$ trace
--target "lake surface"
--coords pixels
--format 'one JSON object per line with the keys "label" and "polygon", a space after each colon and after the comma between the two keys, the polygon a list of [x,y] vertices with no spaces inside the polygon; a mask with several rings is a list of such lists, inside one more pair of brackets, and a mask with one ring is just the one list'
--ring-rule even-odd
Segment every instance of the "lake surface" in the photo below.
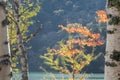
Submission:
{"label": "lake surface", "polygon": [[[70,77],[69,75],[65,74],[60,74],[56,73],[52,74],[43,73],[35,72],[30,72],[29,76],[29,80],[55,80],[52,78],[56,77],[56,80],[68,80],[67,78]],[[87,74],[87,79],[83,79],[86,80],[104,80],[104,74]],[[15,77],[13,80],[20,80],[20,73],[18,76],[17,74],[13,76]],[[79,75],[75,77],[81,76]],[[78,80],[77,78],[76,80]],[[16,78],[17,78],[18,79],[16,79]],[[65,79],[63,79],[63,78],[64,78]]]}

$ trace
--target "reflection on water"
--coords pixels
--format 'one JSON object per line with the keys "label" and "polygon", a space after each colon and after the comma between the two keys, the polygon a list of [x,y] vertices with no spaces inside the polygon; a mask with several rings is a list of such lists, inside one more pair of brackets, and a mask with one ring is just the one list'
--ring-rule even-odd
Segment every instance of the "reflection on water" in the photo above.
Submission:
{"label": "reflection on water", "polygon": [[[66,78],[71,77],[69,75],[65,74],[60,74],[56,73],[52,74],[41,73],[37,72],[30,72],[29,76],[29,80],[54,80],[55,77],[56,79],[57,80],[69,80]],[[104,74],[87,74],[87,79],[84,80],[104,80]],[[12,80],[22,80],[20,79],[20,75],[21,74],[17,75],[18,74],[14,75],[14,79]],[[79,75],[75,77],[81,76]],[[15,78],[15,76],[16,76],[16,77]],[[15,79],[16,78],[18,79]],[[77,79],[76,78],[76,80],[77,80]]]}
{"label": "reflection on water", "polygon": [[[70,76],[66,74],[62,74],[54,73],[54,75],[52,74],[38,73],[30,73],[29,77],[30,79],[31,80],[53,80],[54,76],[55,78],[56,76],[57,80],[62,80],[63,77],[65,79],[63,80],[68,80],[66,79]],[[87,79],[84,80],[104,80],[104,74],[87,74]],[[78,77],[77,75],[76,77]],[[80,75],[79,74],[79,76],[80,76]]]}

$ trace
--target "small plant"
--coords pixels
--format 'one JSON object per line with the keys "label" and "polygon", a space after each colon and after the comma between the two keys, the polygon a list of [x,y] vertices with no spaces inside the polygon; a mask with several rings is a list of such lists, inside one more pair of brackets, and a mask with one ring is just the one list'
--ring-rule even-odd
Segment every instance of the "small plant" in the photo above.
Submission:
{"label": "small plant", "polygon": [[[68,24],[67,27],[65,27],[61,25],[60,26],[61,29],[66,31],[71,34],[70,40],[69,38],[67,41],[61,41],[58,43],[59,47],[60,48],[53,49],[55,48],[51,49],[48,49],[47,53],[40,57],[44,59],[44,63],[48,65],[53,69],[61,73],[65,73],[69,75],[68,79],[66,80],[84,80],[85,76],[86,77],[85,73],[80,76],[78,76],[78,75],[84,67],[88,65],[100,55],[94,55],[94,48],[97,46],[99,46],[103,44],[103,41],[98,38],[100,38],[100,34],[97,34],[91,33],[87,27],[84,27],[80,24],[75,23],[73,24]],[[90,47],[92,48],[91,52],[87,53],[86,47]],[[79,35],[78,36],[74,38],[75,35]]]}

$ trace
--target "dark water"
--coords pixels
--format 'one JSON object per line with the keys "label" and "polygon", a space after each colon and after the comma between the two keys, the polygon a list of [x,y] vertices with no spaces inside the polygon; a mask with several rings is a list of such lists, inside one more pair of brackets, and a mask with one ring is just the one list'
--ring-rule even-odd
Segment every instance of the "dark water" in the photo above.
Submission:
{"label": "dark water", "polygon": [[[52,74],[48,74],[35,72],[31,72],[29,75],[29,80],[70,80],[68,79],[70,76],[66,74],[60,74],[56,73]],[[87,78],[85,79],[82,80],[104,80],[104,74],[87,74]],[[20,75],[21,74],[17,75],[18,74],[14,75],[14,79],[12,80],[20,80]],[[80,74],[75,77],[77,78],[82,75],[80,75]],[[76,79],[74,80],[79,80],[77,79]]]}

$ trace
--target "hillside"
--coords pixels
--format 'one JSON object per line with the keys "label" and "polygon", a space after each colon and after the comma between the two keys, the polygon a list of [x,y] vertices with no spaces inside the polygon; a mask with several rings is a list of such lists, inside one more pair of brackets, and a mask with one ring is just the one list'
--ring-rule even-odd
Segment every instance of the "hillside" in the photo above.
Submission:
{"label": "hillside", "polygon": [[[67,38],[67,36],[66,32],[59,30],[61,29],[57,26],[61,24],[65,25],[68,23],[79,23],[85,25],[83,26],[87,26],[90,28],[94,28],[92,29],[96,32],[99,32],[97,28],[98,24],[97,24],[95,19],[96,15],[95,11],[96,12],[98,10],[104,10],[105,6],[105,0],[41,0],[41,10],[38,15],[38,16],[34,18],[36,23],[37,24],[30,28],[31,33],[32,32],[36,29],[34,29],[42,24],[43,26],[42,30],[41,31],[38,36],[37,36],[29,42],[29,46],[30,44],[32,47],[32,48],[29,52],[28,56],[30,67],[30,71],[40,71],[39,68],[39,66],[43,66],[47,68],[49,67],[45,65],[44,65],[42,60],[38,57],[47,51],[46,50],[46,49],[52,47],[54,47],[58,41],[62,40]],[[87,72],[103,72],[104,63],[104,59],[103,56],[104,56],[103,54],[100,58],[93,62],[92,62],[90,66],[86,68]],[[98,50],[104,53],[105,51],[104,49],[105,45],[101,46],[103,47],[98,47],[96,54],[98,53]],[[103,39],[105,39],[104,31],[101,35],[103,36]]]}

